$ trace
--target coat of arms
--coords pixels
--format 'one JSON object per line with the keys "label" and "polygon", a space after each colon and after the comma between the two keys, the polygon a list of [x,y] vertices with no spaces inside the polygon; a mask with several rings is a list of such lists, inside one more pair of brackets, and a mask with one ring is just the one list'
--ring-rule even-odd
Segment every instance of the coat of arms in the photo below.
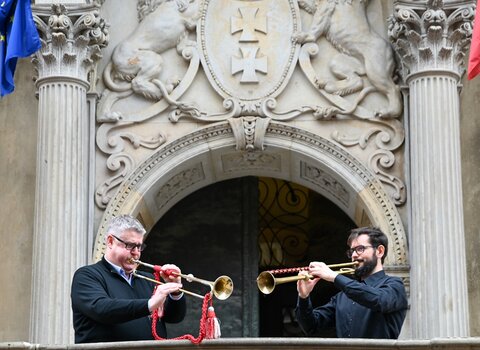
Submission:
{"label": "coat of arms", "polygon": [[[398,86],[391,80],[394,68],[393,54],[388,42],[371,28],[367,15],[368,1],[333,0],[139,0],[139,24],[132,34],[116,47],[104,74],[105,92],[98,113],[99,121],[142,121],[158,115],[168,108],[172,109],[170,118],[173,122],[185,116],[204,121],[215,121],[247,115],[272,118],[278,120],[289,120],[301,114],[310,113],[319,118],[328,118],[338,115],[351,115],[365,119],[398,117],[402,111]],[[281,112],[277,111],[277,98],[291,82],[295,69],[300,69],[309,82],[317,91],[318,97],[316,101],[290,107]],[[191,87],[201,67],[217,95],[224,99],[217,110],[191,97],[187,100],[180,97]],[[123,110],[121,101],[132,95],[141,96],[154,104],[145,103],[145,108],[134,111]],[[370,107],[363,102],[372,94],[381,95],[380,107]]]}

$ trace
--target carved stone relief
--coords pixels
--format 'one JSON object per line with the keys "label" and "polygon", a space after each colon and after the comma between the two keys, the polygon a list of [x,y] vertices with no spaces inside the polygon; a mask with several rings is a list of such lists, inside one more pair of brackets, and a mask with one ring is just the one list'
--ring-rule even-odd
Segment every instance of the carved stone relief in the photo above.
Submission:
{"label": "carved stone relief", "polygon": [[300,176],[308,181],[314,183],[318,186],[322,188],[333,196],[347,208],[349,204],[350,200],[350,196],[348,190],[332,176],[316,166],[310,165],[305,162],[301,162],[301,172]]}
{"label": "carved stone relief", "polygon": [[175,175],[168,180],[166,184],[163,185],[155,196],[157,206],[160,210],[164,206],[184,189],[197,183],[205,179],[205,174],[201,163],[194,164],[194,166]]}
{"label": "carved stone relief", "polygon": [[[237,169],[236,163],[267,162],[261,156],[268,121],[293,122],[301,118],[309,118],[315,132],[322,132],[322,125],[330,124],[337,125],[328,135],[331,140],[359,154],[387,188],[397,206],[406,202],[406,192],[399,165],[395,166],[397,157],[405,138],[402,123],[398,120],[402,111],[402,101],[399,89],[393,78],[395,66],[393,52],[388,42],[373,29],[368,16],[372,1],[279,0],[138,0],[137,5],[138,26],[125,39],[117,44],[103,74],[104,89],[97,113],[98,131],[96,140],[100,150],[108,157],[107,166],[110,176],[97,187],[97,205],[104,209],[112,193],[139,161],[132,148],[128,151],[111,143],[117,140],[139,138],[132,134],[122,137],[129,125],[147,124],[160,121],[165,130],[156,131],[149,148],[153,149],[171,141],[168,130],[176,128],[183,122],[211,123],[228,120],[234,132],[237,150],[248,152],[225,161],[231,169]],[[349,129],[349,121],[361,126]],[[137,142],[142,149],[148,146]]]}
{"label": "carved stone relief", "polygon": [[249,151],[260,150],[264,150],[263,143],[266,129],[270,121],[270,118],[248,117],[242,117],[238,118],[233,118],[228,120],[232,128],[233,132],[235,136],[237,146],[236,147],[237,150],[245,150]]}
{"label": "carved stone relief", "polygon": [[[402,109],[399,87],[395,84],[392,78],[394,67],[393,52],[388,42],[372,29],[368,21],[367,10],[368,1],[312,1],[300,1],[302,7],[313,16],[312,23],[307,31],[294,33],[294,40],[302,44],[313,43],[302,47],[301,64],[311,83],[315,85],[322,94],[333,103],[338,100],[337,110],[328,113],[343,114],[354,114],[362,99],[372,92],[377,90],[387,98],[386,106],[376,108],[372,111],[365,111],[366,115],[357,116],[370,118],[374,117],[391,118],[399,117]],[[322,72],[313,66],[312,59],[319,54],[320,49],[317,43],[320,38],[324,38],[339,52],[325,64],[327,69]],[[350,106],[343,97],[359,92],[358,96]]]}
{"label": "carved stone relief", "polygon": [[277,154],[258,152],[240,152],[222,155],[222,160],[223,168],[226,173],[241,172],[256,170],[261,170],[276,173],[274,172],[281,173],[281,156]]}
{"label": "carved stone relief", "polygon": [[106,122],[100,126],[97,132],[97,145],[100,151],[108,156],[106,165],[108,169],[113,175],[98,185],[95,192],[95,202],[98,207],[104,209],[110,201],[112,194],[122,182],[127,175],[134,169],[135,161],[126,149],[128,143],[133,150],[141,148],[154,150],[166,142],[166,136],[161,132],[150,137],[143,137],[131,131],[130,124],[125,124],[128,126],[115,126]]}
{"label": "carved stone relief", "polygon": [[42,43],[42,49],[37,52],[33,61],[37,74],[37,79],[54,76],[68,76],[89,81],[91,86],[95,85],[95,76],[96,64],[102,57],[101,49],[108,45],[109,38],[108,25],[100,15],[99,10],[96,6],[92,6],[86,11],[82,9],[75,11],[68,11],[65,5],[53,3],[51,7],[35,8],[34,20],[39,32]]}

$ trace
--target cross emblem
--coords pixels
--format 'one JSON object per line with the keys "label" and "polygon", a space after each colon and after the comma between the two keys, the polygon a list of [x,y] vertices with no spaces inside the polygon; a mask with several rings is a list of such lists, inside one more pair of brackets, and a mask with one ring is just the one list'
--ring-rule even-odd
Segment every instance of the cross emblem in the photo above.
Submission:
{"label": "cross emblem", "polygon": [[241,42],[256,42],[259,40],[256,36],[255,31],[261,32],[265,34],[267,33],[267,18],[264,16],[257,18],[258,8],[243,7],[238,9],[242,18],[234,17],[231,18],[231,34],[241,31],[243,31],[239,40]]}
{"label": "cross emblem", "polygon": [[237,73],[243,71],[240,83],[257,83],[259,82],[255,71],[259,71],[263,73],[267,73],[267,57],[265,56],[258,58],[256,58],[258,47],[256,48],[240,48],[242,54],[242,58],[232,57],[231,67],[232,69],[232,75]]}

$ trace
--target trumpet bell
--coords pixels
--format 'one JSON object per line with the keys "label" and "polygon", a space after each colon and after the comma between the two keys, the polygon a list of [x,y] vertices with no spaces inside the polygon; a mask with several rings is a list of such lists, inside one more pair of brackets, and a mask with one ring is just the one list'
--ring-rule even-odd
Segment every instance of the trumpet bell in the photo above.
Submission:
{"label": "trumpet bell", "polygon": [[272,293],[276,285],[301,280],[307,280],[313,277],[310,275],[299,275],[283,277],[279,278],[275,278],[274,274],[268,271],[264,271],[259,274],[257,278],[257,285],[259,290],[264,294],[268,294]]}
{"label": "trumpet bell", "polygon": [[276,284],[275,281],[275,277],[270,272],[266,271],[264,271],[259,274],[257,278],[257,285],[259,290],[264,294],[268,294],[272,293],[274,289]]}
{"label": "trumpet bell", "polygon": [[231,278],[227,276],[223,275],[223,276],[218,277],[213,284],[212,289],[212,291],[216,298],[220,300],[225,300],[229,298],[233,291],[233,282]]}

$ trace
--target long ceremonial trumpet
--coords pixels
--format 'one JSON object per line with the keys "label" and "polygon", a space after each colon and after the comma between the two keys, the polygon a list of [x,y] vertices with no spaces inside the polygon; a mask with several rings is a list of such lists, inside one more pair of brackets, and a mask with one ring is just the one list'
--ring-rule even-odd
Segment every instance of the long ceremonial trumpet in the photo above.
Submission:
{"label": "long ceremonial trumpet", "polygon": [[[164,284],[164,282],[158,281],[155,279],[147,277],[137,273],[137,271],[134,271],[133,273],[135,277],[136,277],[150,281],[157,284]],[[204,296],[202,296],[198,294],[187,290],[181,289],[178,290],[180,291],[191,296],[198,297],[196,298],[204,299]]]}
{"label": "long ceremonial trumpet", "polygon": [[[189,282],[197,282],[205,285],[210,286],[212,292],[217,299],[221,300],[225,300],[229,298],[233,291],[233,282],[231,278],[225,275],[218,277],[214,282],[202,279],[196,277],[191,274],[182,274],[175,271],[168,271],[168,272],[181,277],[185,279]],[[155,271],[164,271],[161,266],[157,265],[148,264],[139,260],[131,259],[132,262],[141,265],[151,268]],[[203,296],[198,295],[198,294],[183,290],[180,290],[187,294],[195,296],[198,296],[203,299]],[[138,274],[134,274],[138,277],[147,279],[149,278]],[[157,283],[160,282],[153,279],[149,279]]]}
{"label": "long ceremonial trumpet", "polygon": [[[264,294],[268,294],[272,293],[276,285],[291,282],[302,280],[307,280],[312,279],[315,277],[309,274],[305,275],[299,275],[283,277],[277,278],[274,276],[275,270],[273,271],[265,271],[260,273],[257,278],[257,285],[260,291]],[[326,265],[331,268],[341,268],[335,272],[341,274],[350,274],[354,273],[355,269],[350,266],[357,266],[359,262],[348,262],[350,263],[345,263]],[[298,268],[295,270],[299,271],[307,268]]]}

